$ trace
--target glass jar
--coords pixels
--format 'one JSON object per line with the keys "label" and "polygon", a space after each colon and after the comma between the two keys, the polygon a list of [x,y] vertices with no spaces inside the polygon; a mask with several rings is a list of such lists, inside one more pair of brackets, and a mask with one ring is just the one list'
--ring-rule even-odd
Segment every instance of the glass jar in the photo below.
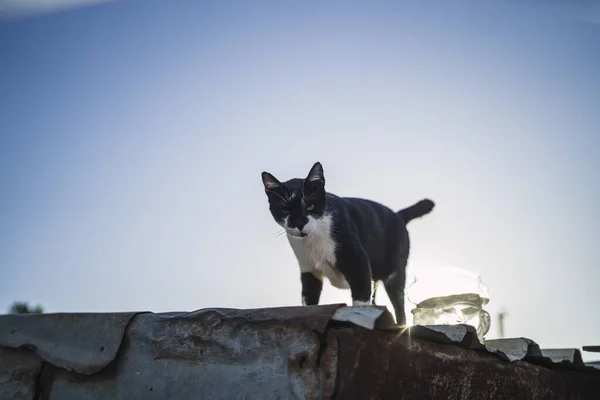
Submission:
{"label": "glass jar", "polygon": [[476,330],[480,342],[484,344],[484,336],[490,329],[491,321],[489,313],[483,309],[489,301],[489,296],[487,288],[482,282],[479,275],[470,271],[456,268],[442,268],[425,272],[416,276],[412,283],[407,288],[407,295],[409,302],[416,306],[411,311],[413,318],[413,325],[451,325],[464,324],[473,326]]}

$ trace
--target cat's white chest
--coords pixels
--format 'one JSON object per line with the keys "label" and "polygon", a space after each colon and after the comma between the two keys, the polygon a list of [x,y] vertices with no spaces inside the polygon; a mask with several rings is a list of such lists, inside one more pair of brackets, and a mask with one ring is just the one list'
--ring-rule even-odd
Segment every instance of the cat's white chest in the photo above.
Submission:
{"label": "cat's white chest", "polygon": [[298,261],[301,272],[311,272],[317,275],[326,277],[334,287],[348,289],[349,286],[344,276],[334,267],[336,263],[336,255],[335,257],[336,244],[331,235],[331,229],[332,221],[329,215],[317,221],[316,230],[306,237],[301,239],[287,236]]}

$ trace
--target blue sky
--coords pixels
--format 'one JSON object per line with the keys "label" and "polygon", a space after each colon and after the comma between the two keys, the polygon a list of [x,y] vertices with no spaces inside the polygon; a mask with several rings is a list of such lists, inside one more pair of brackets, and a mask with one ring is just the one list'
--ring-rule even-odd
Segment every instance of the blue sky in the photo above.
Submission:
{"label": "blue sky", "polygon": [[[599,294],[600,172],[600,21],[586,3],[507,2],[484,7],[476,1],[452,5],[436,2],[304,2],[300,4],[265,2],[126,1],[0,22],[0,263],[0,308],[20,299],[44,305],[49,312],[147,310],[162,312],[218,306],[246,308],[300,304],[299,272],[289,244],[275,236],[278,226],[271,220],[259,175],[265,169],[279,178],[303,177],[317,159],[323,163],[330,192],[369,198],[399,209],[427,196],[438,203],[434,213],[409,225],[413,244],[408,274],[448,265],[478,272],[491,293],[490,312],[507,309],[506,335],[531,337],[545,347],[593,345],[600,341]],[[350,302],[350,294],[326,285],[321,302]],[[381,290],[380,303],[390,304]]]}

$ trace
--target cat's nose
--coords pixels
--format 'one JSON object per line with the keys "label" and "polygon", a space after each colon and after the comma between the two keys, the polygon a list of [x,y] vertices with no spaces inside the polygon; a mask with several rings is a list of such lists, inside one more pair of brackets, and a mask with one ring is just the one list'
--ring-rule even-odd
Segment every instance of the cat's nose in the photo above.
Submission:
{"label": "cat's nose", "polygon": [[300,232],[302,232],[303,229],[305,225],[306,227],[307,221],[298,221],[296,225]]}

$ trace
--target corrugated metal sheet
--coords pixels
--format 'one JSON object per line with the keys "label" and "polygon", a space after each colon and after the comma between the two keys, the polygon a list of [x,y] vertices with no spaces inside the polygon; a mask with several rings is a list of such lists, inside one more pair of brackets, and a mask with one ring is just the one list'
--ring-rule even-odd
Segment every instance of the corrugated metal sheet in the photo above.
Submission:
{"label": "corrugated metal sheet", "polygon": [[[189,313],[151,314],[60,314],[4,316],[0,318],[0,345],[11,348],[24,347],[33,351],[45,364],[38,381],[38,393],[49,399],[123,399],[254,398],[269,399],[292,398],[331,398],[337,371],[337,347],[335,342],[327,344],[322,336],[333,314],[341,305],[319,307],[301,307],[248,310],[222,309],[207,309]],[[31,386],[18,384],[16,380],[6,379],[12,384],[3,386],[3,398],[31,398]],[[6,370],[23,368],[23,360],[12,353],[13,358],[1,360]],[[31,367],[26,381],[30,382],[36,371]]]}
{"label": "corrugated metal sheet", "polygon": [[361,399],[365,398],[432,399],[596,398],[600,390],[600,372],[595,369],[561,364],[559,370],[547,359],[539,360],[544,366],[518,361],[511,363],[491,353],[473,341],[473,328],[457,327],[451,333],[448,329],[417,327],[403,333],[391,324],[392,316],[384,307],[347,308],[342,305],[327,305],[314,307],[290,307],[250,310],[207,309],[189,313],[67,314],[51,314],[30,316],[0,316],[0,399],[58,399],[63,400],[120,399]]}
{"label": "corrugated metal sheet", "polygon": [[[556,364],[545,358],[511,362],[485,350],[466,349],[457,345],[432,342],[406,335],[396,335],[385,332],[347,329],[331,331],[330,340],[337,340],[340,351],[339,360],[340,370],[336,386],[335,399],[430,399],[434,400],[467,399],[479,400],[484,399],[596,399],[600,399],[600,372],[589,367],[575,366],[566,363]],[[468,342],[462,342],[468,347]]]}
{"label": "corrugated metal sheet", "polygon": [[550,358],[553,362],[558,363],[564,361],[568,361],[572,363],[582,365],[583,363],[581,351],[578,349],[567,348],[569,349],[542,349],[541,351],[543,356]]}

